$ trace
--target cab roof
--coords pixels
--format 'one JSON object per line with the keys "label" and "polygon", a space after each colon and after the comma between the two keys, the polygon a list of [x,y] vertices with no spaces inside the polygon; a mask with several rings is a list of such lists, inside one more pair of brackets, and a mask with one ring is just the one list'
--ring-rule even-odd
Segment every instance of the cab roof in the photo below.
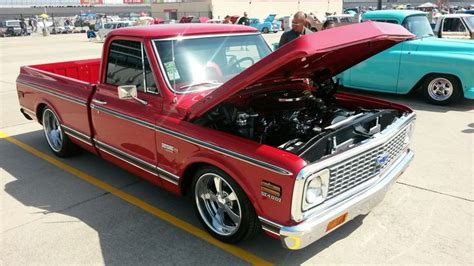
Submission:
{"label": "cab roof", "polygon": [[422,11],[414,10],[378,10],[374,11],[371,11],[367,12],[363,15],[362,20],[367,21],[365,20],[382,19],[393,19],[397,20],[401,24],[404,20],[406,17],[416,15],[426,15],[427,13]]}
{"label": "cab roof", "polygon": [[251,33],[258,32],[258,30],[251,27],[240,25],[217,24],[207,23],[185,23],[179,24],[165,24],[141,26],[137,26],[117,29],[112,31],[108,36],[127,36],[134,37],[157,38],[155,39],[174,37],[179,36],[202,35],[230,34],[243,33]]}

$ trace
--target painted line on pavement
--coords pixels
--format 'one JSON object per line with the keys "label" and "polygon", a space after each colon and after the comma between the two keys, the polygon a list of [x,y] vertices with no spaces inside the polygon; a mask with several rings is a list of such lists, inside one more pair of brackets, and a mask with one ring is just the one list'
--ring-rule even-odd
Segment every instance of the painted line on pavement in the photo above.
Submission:
{"label": "painted line on pavement", "polygon": [[78,169],[73,167],[22,142],[0,131],[0,139],[3,139],[44,160],[69,173],[103,190],[108,192],[125,201],[140,208],[149,213],[207,242],[237,257],[254,265],[272,265],[272,263],[261,258],[239,247],[221,242],[210,235],[205,231],[174,216],[137,198],[110,185]]}

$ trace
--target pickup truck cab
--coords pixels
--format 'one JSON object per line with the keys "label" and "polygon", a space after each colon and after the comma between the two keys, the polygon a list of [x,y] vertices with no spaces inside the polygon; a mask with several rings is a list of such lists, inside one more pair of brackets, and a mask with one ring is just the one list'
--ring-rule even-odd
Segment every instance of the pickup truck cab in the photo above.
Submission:
{"label": "pickup truck cab", "polygon": [[474,99],[474,43],[469,40],[455,40],[443,39],[435,37],[429,23],[425,12],[408,10],[383,10],[367,12],[363,16],[361,20],[383,22],[401,25],[417,36],[416,38],[396,45],[362,62],[339,75],[340,82],[343,86],[358,89],[401,94],[407,94],[413,90],[421,89],[425,99],[432,104],[441,105],[448,105],[463,97],[469,99]]}
{"label": "pickup truck cab", "polygon": [[102,59],[95,59],[26,66],[21,67],[17,87],[21,111],[27,119],[35,119],[42,124],[48,145],[56,156],[70,156],[80,147],[116,164],[133,173],[174,193],[191,197],[199,219],[209,233],[222,241],[234,243],[250,237],[262,229],[270,236],[280,239],[286,248],[301,249],[359,215],[366,214],[380,202],[391,185],[404,170],[413,157],[409,144],[415,116],[411,109],[402,105],[360,96],[338,93],[331,77],[364,59],[414,35],[396,25],[368,22],[303,36],[272,53],[259,31],[248,26],[209,24],[175,24],[125,28],[112,31],[104,44]]}
{"label": "pickup truck cab", "polygon": [[437,18],[436,24],[434,29],[434,33],[437,37],[442,38],[467,39],[474,39],[474,15],[468,14],[450,14],[446,15],[443,15]]}

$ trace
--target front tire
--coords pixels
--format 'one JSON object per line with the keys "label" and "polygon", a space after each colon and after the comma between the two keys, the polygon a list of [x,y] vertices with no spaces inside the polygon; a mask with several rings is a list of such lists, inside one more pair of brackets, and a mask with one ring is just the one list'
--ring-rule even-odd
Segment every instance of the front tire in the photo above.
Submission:
{"label": "front tire", "polygon": [[423,93],[426,100],[432,104],[437,105],[445,106],[450,104],[458,100],[462,94],[462,90],[461,84],[457,78],[453,76],[449,75],[437,74],[433,74],[428,76],[425,80],[423,84]]}
{"label": "front tire", "polygon": [[73,155],[77,149],[75,145],[71,142],[67,135],[65,134],[63,129],[56,114],[53,110],[47,107],[43,110],[42,117],[42,122],[45,135],[48,144],[50,148],[56,156],[61,157],[69,157]]}
{"label": "front tire", "polygon": [[194,178],[192,190],[194,197],[194,204],[197,215],[201,223],[212,236],[226,243],[235,243],[253,237],[260,229],[259,223],[254,209],[248,198],[240,187],[231,177],[221,170],[213,167],[204,167],[197,171]]}
{"label": "front tire", "polygon": [[269,29],[266,27],[265,26],[262,30],[262,32],[266,34],[269,33]]}

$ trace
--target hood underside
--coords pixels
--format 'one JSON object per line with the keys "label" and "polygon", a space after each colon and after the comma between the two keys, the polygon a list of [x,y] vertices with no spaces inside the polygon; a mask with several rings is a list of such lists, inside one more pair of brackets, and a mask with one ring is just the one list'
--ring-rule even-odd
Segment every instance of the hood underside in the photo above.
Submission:
{"label": "hood underside", "polygon": [[260,83],[279,82],[286,80],[302,78],[311,78],[315,80],[324,80],[331,77],[400,42],[416,37],[400,25],[368,21],[363,23],[355,24],[339,27],[302,36],[287,44],[259,61],[225,83],[192,106],[189,110],[188,115],[189,120],[200,116],[217,105],[249,87]]}

